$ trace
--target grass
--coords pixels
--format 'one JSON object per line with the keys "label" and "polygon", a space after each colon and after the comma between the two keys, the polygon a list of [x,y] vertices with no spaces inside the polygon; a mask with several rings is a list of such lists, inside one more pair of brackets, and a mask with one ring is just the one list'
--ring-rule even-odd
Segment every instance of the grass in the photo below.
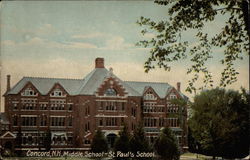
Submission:
{"label": "grass", "polygon": [[[183,154],[180,156],[182,157],[195,159],[197,158],[197,154],[196,153],[192,153],[188,152]],[[207,160],[212,158],[213,157],[202,155],[203,154],[198,154],[198,159],[201,160]]]}

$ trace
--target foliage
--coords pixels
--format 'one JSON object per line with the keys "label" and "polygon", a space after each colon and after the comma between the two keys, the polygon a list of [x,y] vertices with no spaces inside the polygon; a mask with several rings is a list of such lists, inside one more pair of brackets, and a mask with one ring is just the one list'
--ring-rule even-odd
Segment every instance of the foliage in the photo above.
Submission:
{"label": "foliage", "polygon": [[135,156],[139,150],[139,152],[147,152],[151,151],[151,148],[150,148],[148,140],[145,135],[144,130],[144,129],[141,123],[140,123],[136,128],[131,139],[130,140],[130,147],[132,154],[133,152]]}
{"label": "foliage", "polygon": [[[214,47],[224,48],[224,56],[219,62],[224,65],[224,69],[221,74],[220,86],[224,87],[237,81],[237,74],[239,74],[234,68],[235,61],[239,59],[243,59],[242,54],[245,53],[249,54],[249,47],[248,12],[249,0],[176,0],[155,0],[155,3],[161,5],[165,5],[169,16],[164,20],[157,22],[149,18],[141,17],[137,22],[144,29],[140,32],[144,35],[148,33],[155,35],[153,38],[140,41],[137,45],[150,48],[150,56],[144,65],[146,73],[157,66],[168,71],[171,69],[171,63],[188,58],[191,62],[192,65],[187,69],[187,74],[192,74],[193,78],[189,80],[189,84],[186,91],[192,92],[197,90],[194,85],[201,76],[204,84],[200,89],[204,87],[213,86],[213,81],[211,72],[208,70],[206,62],[214,56],[211,54],[213,46]],[[204,29],[207,24],[215,20],[219,15],[227,20],[221,27],[220,33],[214,35],[206,33]],[[195,31],[197,42],[196,43],[190,42],[190,38],[185,40],[184,34]]]}
{"label": "foliage", "polygon": [[91,146],[91,151],[95,153],[107,152],[108,150],[108,145],[107,141],[102,132],[100,129],[98,129],[95,134],[92,141]]}
{"label": "foliage", "polygon": [[177,141],[174,135],[170,129],[168,128],[163,128],[163,129],[160,134],[158,138],[157,138],[155,142],[154,147],[157,153],[160,157],[160,159],[165,160],[179,160],[180,158],[180,152],[179,150]]}
{"label": "foliage", "polygon": [[44,139],[44,146],[47,152],[48,151],[51,149],[51,144],[52,142],[51,137],[51,133],[50,128],[49,131],[48,129]]}
{"label": "foliage", "polygon": [[216,88],[211,90],[204,91],[199,95],[195,96],[194,101],[191,107],[194,111],[192,116],[189,121],[189,125],[191,129],[192,135],[197,142],[198,146],[198,153],[201,153],[207,155],[224,157],[225,158],[241,158],[247,156],[249,153],[249,120],[249,94],[243,88],[241,93],[237,92],[239,91],[228,90]]}
{"label": "foliage", "polygon": [[[125,153],[129,152],[130,150],[130,146],[129,142],[130,138],[130,133],[129,135],[128,129],[126,125],[124,125],[123,129],[119,132],[119,136],[116,140],[114,146],[114,150],[117,154],[117,150],[118,151]],[[121,157],[123,158],[116,157],[116,159],[127,159],[129,158]]]}
{"label": "foliage", "polygon": [[200,147],[199,148],[200,145],[199,144],[194,137],[191,129],[190,128],[189,126],[188,129],[188,148],[189,152],[194,153],[199,153],[198,147],[199,149]]}

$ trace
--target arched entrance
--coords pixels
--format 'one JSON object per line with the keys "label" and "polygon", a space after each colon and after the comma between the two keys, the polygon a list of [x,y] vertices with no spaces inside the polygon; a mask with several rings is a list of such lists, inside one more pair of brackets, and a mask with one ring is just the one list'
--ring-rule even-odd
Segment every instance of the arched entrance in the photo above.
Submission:
{"label": "arched entrance", "polygon": [[110,148],[113,148],[114,146],[115,141],[117,137],[117,135],[113,133],[111,133],[106,136],[107,138],[108,144]]}

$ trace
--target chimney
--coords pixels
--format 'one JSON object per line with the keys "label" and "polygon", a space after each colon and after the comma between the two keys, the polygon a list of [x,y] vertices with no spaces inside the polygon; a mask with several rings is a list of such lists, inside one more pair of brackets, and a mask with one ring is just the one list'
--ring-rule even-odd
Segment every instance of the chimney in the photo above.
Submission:
{"label": "chimney", "polygon": [[104,68],[104,58],[99,58],[99,57],[95,59],[95,68]]}
{"label": "chimney", "polygon": [[179,82],[177,82],[177,91],[180,92],[181,83]]}
{"label": "chimney", "polygon": [[10,91],[10,80],[11,76],[9,75],[7,75],[7,92]]}

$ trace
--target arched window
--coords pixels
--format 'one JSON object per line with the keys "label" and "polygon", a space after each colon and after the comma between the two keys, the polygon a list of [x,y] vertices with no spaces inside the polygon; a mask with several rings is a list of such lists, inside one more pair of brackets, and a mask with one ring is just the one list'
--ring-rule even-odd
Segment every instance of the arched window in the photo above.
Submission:
{"label": "arched window", "polygon": [[118,93],[114,90],[116,89],[110,88],[109,88],[105,91],[105,95],[108,96],[116,96],[117,94]]}
{"label": "arched window", "polygon": [[61,90],[57,88],[58,89],[56,89],[49,95],[52,97],[65,97],[65,96]]}
{"label": "arched window", "polygon": [[23,96],[37,96],[38,95],[36,91],[31,88],[27,88],[20,94]]}

